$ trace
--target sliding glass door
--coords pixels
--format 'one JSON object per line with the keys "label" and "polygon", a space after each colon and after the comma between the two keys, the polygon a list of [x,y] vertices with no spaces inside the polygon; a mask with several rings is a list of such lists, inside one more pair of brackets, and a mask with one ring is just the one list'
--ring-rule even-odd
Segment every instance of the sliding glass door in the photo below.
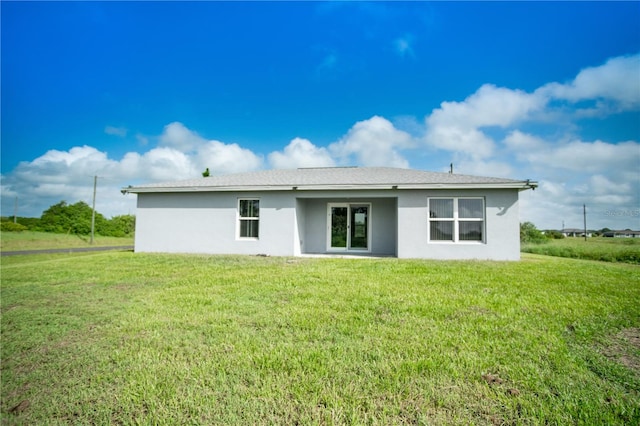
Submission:
{"label": "sliding glass door", "polygon": [[341,250],[364,251],[369,251],[370,227],[370,204],[329,203],[328,208],[328,250],[337,251]]}

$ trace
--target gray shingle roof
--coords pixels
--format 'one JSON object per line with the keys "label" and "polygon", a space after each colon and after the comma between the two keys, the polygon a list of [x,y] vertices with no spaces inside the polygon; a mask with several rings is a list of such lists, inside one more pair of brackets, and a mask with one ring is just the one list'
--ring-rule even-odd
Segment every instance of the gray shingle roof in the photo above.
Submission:
{"label": "gray shingle roof", "polygon": [[150,184],[124,188],[123,192],[137,193],[144,192],[220,191],[277,190],[349,189],[390,189],[395,186],[399,188],[452,188],[481,187],[494,188],[498,187],[526,189],[537,186],[536,182],[490,177],[484,177],[407,169],[383,167],[335,167],[325,168],[276,169],[208,177],[188,180]]}

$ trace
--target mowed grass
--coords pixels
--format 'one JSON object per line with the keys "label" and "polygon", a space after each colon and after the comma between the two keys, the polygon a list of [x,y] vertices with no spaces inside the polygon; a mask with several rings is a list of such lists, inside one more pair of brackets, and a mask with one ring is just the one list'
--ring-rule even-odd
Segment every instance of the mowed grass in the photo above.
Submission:
{"label": "mowed grass", "polygon": [[586,240],[584,238],[571,237],[563,239],[553,240],[542,243],[523,243],[520,251],[530,253],[572,258],[613,262],[620,262],[636,264],[640,264],[640,238],[619,238],[591,237]]}
{"label": "mowed grass", "polygon": [[640,423],[640,351],[636,340],[640,326],[640,271],[637,266],[526,255],[521,262],[446,262],[388,259],[351,259],[165,255],[110,252],[88,254],[19,256],[2,259],[2,366],[1,415],[3,424],[431,424],[435,425],[550,424],[588,424],[627,425]]}
{"label": "mowed grass", "polygon": [[[22,232],[0,232],[0,251],[13,251],[66,248],[91,247],[90,240],[90,236],[86,236],[28,231]],[[95,235],[93,246],[120,246],[133,245],[134,241],[132,237],[123,238],[107,237]]]}

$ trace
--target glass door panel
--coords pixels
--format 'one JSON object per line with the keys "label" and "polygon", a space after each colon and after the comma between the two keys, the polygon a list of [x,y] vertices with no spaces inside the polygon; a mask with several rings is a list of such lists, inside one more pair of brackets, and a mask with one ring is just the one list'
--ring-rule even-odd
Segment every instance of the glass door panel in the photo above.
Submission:
{"label": "glass door panel", "polygon": [[328,238],[327,242],[328,250],[363,251],[369,250],[370,214],[370,204],[337,204],[330,203],[328,206]]}
{"label": "glass door panel", "polygon": [[368,206],[364,206],[350,205],[350,234],[349,249],[364,250],[368,249]]}
{"label": "glass door panel", "polygon": [[348,206],[344,207],[331,207],[331,225],[330,229],[331,233],[330,247],[333,248],[347,249],[348,211]]}

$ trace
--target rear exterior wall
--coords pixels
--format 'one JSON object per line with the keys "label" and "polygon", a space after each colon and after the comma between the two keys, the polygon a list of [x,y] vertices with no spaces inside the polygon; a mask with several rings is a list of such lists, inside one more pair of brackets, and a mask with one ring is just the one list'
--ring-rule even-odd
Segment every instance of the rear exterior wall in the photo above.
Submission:
{"label": "rear exterior wall", "polygon": [[[520,260],[518,193],[516,189],[511,190],[501,189],[499,190],[458,190],[406,191],[398,200],[398,258],[462,259]],[[433,242],[428,239],[429,216],[428,201],[429,197],[482,197],[485,201],[485,234],[483,242]]]}
{"label": "rear exterior wall", "polygon": [[[197,253],[218,254],[266,254],[280,256],[295,256],[294,250],[295,198],[288,192],[254,193],[208,192],[196,193],[152,193],[138,194],[136,221],[135,252]],[[260,199],[260,226],[258,239],[241,239],[238,235],[238,201],[240,199]]]}
{"label": "rear exterior wall", "polygon": [[[365,192],[361,191],[278,191],[243,193],[227,192],[147,193],[137,194],[135,252],[150,252],[269,255],[280,256],[295,256],[307,253],[326,253],[327,202],[371,202],[371,255],[394,255],[401,258],[517,260],[520,256],[518,198],[518,190],[393,190]],[[429,216],[428,197],[468,197],[484,197],[485,203],[484,242],[431,242],[428,238]],[[242,239],[238,237],[238,201],[240,199],[260,199],[260,230],[258,239]]]}

